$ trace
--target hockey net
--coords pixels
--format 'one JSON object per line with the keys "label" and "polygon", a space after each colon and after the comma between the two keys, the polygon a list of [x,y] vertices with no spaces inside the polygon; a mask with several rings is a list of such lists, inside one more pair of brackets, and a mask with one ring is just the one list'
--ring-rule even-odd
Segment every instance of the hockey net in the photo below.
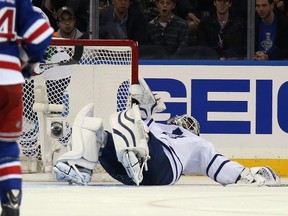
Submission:
{"label": "hockey net", "polygon": [[[109,118],[112,113],[126,109],[128,96],[128,89],[131,83],[138,83],[138,47],[135,42],[127,40],[61,40],[57,39],[52,41],[51,45],[46,52],[46,63],[61,63],[62,65],[53,65],[35,70],[39,74],[26,81],[23,86],[23,101],[24,105],[23,116],[23,130],[19,144],[21,151],[20,159],[23,173],[50,173],[57,157],[70,149],[73,120],[79,111],[88,103],[94,103],[94,115],[103,119],[104,124],[104,128],[109,130],[110,125],[108,124]],[[83,46],[83,52],[81,58],[77,64],[68,64],[73,57],[76,46]],[[105,172],[99,166],[97,172]]]}

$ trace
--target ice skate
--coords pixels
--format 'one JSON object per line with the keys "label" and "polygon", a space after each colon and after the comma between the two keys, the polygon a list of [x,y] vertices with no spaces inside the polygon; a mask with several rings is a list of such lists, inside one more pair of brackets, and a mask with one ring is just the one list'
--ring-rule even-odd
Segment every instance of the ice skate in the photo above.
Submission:
{"label": "ice skate", "polygon": [[2,211],[1,216],[18,216],[20,215],[19,212],[21,198],[22,194],[21,191],[17,190],[12,190],[8,192],[7,195],[9,202],[7,203],[2,203],[1,205]]}
{"label": "ice skate", "polygon": [[8,207],[8,206],[3,205],[1,206],[2,210],[1,216],[19,216],[19,208],[16,209]]}

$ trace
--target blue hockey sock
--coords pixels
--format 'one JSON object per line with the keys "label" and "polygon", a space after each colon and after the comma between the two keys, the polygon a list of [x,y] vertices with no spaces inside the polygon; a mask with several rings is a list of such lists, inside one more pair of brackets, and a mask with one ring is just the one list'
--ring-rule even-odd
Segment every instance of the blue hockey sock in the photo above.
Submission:
{"label": "blue hockey sock", "polygon": [[22,181],[21,166],[19,160],[18,161],[19,151],[18,144],[15,142],[4,142],[0,141],[0,199],[2,204],[8,202],[7,192],[14,190],[18,190],[21,191],[22,187]]}

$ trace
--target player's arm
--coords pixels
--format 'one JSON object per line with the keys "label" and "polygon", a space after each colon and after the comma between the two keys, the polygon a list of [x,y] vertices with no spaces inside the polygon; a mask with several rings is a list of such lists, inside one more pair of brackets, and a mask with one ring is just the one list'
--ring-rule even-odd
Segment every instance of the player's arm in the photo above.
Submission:
{"label": "player's arm", "polygon": [[[49,22],[41,16],[41,14],[33,9],[29,0],[25,0],[19,2],[17,10],[16,19],[18,24],[17,29],[19,35],[22,39],[22,42],[20,46],[20,54],[19,52],[20,57],[24,63],[22,66],[22,73],[24,77],[29,78],[31,75],[37,62],[44,62],[44,54],[47,47],[50,44],[54,30],[50,26]],[[26,54],[26,59],[22,56]]]}
{"label": "player's arm", "polygon": [[21,28],[17,30],[19,35],[25,42],[25,48],[30,59],[36,62],[42,62],[44,58],[44,54],[47,47],[50,44],[54,30],[49,24],[47,20],[42,17],[40,13],[36,12],[30,5],[31,4],[29,0],[22,0],[17,9],[18,10],[16,18],[19,24],[18,24],[17,28]]}

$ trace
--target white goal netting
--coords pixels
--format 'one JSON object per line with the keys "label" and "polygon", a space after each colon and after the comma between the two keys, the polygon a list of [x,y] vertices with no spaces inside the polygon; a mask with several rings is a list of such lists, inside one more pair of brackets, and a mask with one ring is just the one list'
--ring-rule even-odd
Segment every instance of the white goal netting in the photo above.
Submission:
{"label": "white goal netting", "polygon": [[71,138],[73,121],[78,112],[87,104],[93,102],[95,105],[94,115],[103,119],[105,129],[110,129],[108,123],[110,115],[114,112],[124,110],[127,105],[129,83],[137,82],[138,76],[138,47],[134,42],[130,41],[68,40],[57,40],[47,49],[46,56],[46,63],[59,63],[70,62],[74,55],[75,45],[79,44],[84,46],[82,57],[77,64],[65,65],[58,66],[56,65],[49,66],[49,69],[38,69],[37,72],[41,74],[25,81],[23,88],[23,101],[24,105],[23,116],[23,130],[19,144],[21,151],[21,160],[23,173],[45,173],[50,172],[56,158],[61,154],[69,150]]}

